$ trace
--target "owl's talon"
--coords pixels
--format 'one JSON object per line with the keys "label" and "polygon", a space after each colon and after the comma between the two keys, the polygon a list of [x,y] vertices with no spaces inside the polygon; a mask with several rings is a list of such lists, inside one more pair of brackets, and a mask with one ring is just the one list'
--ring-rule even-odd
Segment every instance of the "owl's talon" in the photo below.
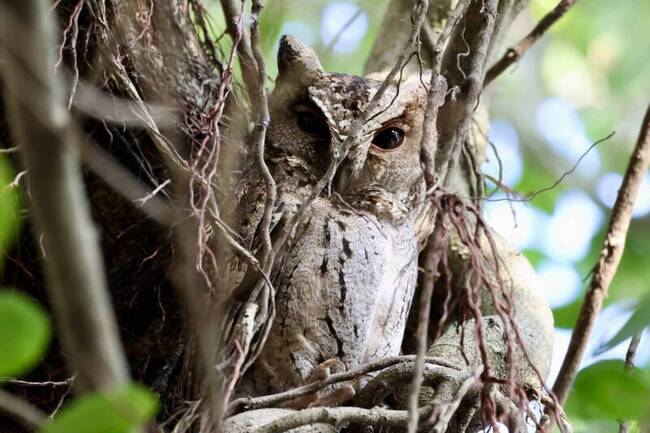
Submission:
{"label": "owl's talon", "polygon": [[[345,383],[334,388],[328,387],[308,395],[294,399],[287,405],[293,408],[300,409],[309,407],[332,406],[337,405],[354,397],[356,393],[355,388],[350,384]],[[322,382],[332,375],[346,371],[346,367],[344,363],[337,358],[331,358],[321,363],[314,367],[304,382],[305,384],[309,384]]]}
{"label": "owl's talon", "polygon": [[346,371],[346,367],[344,363],[337,358],[331,358],[314,367],[305,381],[306,384],[308,384],[316,382],[320,382],[328,378],[330,375],[340,373]]}

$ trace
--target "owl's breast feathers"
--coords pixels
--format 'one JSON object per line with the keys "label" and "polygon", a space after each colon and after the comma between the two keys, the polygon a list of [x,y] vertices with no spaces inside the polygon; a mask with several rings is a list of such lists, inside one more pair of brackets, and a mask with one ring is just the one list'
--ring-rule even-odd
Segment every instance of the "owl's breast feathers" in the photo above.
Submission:
{"label": "owl's breast feathers", "polygon": [[361,197],[342,197],[319,198],[314,201],[297,230],[294,239],[277,260],[272,276],[276,287],[276,318],[262,354],[251,371],[257,383],[268,387],[257,392],[276,392],[301,384],[315,366],[328,359],[338,357],[350,368],[376,358],[398,354],[417,277],[417,241],[412,224],[398,204],[383,200],[373,201],[370,193],[362,203]]}

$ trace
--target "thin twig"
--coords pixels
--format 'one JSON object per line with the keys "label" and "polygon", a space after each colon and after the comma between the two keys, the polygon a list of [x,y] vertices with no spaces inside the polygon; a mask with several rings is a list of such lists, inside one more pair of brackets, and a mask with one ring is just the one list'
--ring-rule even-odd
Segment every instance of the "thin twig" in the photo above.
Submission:
{"label": "thin twig", "polygon": [[440,251],[446,247],[447,239],[444,232],[445,228],[443,221],[442,214],[437,210],[434,217],[435,219],[434,230],[430,236],[424,258],[424,274],[419,306],[418,324],[416,333],[417,339],[417,350],[416,363],[411,382],[411,389],[409,394],[408,407],[409,414],[408,433],[414,433],[417,429],[419,421],[418,403],[420,391],[423,379],[424,363],[427,346],[429,321],[431,301],[434,285],[438,275],[438,264],[441,258]]}
{"label": "thin twig", "polygon": [[359,7],[356,11],[333,37],[330,41],[325,48],[325,52],[332,52],[334,47],[338,42],[340,38],[359,17],[363,14],[363,9]]}
{"label": "thin twig", "polygon": [[650,164],[650,104],[644,117],[636,145],[630,159],[626,173],[616,199],[604,243],[598,261],[593,269],[592,278],[571,337],[569,347],[553,389],[560,403],[565,402],[584,354],[587,343],[593,329],[595,321],[601,309],[610,284],[616,272],[622,256],[635,202],[642,182]]}
{"label": "thin twig", "polygon": [[528,35],[515,45],[507,50],[505,54],[487,71],[483,87],[487,86],[510,66],[519,60],[527,50],[531,48],[549,29],[556,22],[579,0],[561,0],[550,12],[546,14]]}
{"label": "thin twig", "polygon": [[[539,195],[553,190],[569,176],[575,172],[582,161],[596,146],[610,139],[615,135],[615,131],[611,131],[613,132],[591,144],[579,157],[569,170],[562,173],[552,184],[524,195],[512,190],[506,190],[506,197],[493,199],[488,197],[484,199],[485,201],[496,202],[504,201],[513,202],[529,202],[534,200]],[[502,188],[504,187],[499,180],[492,178],[492,180]],[[520,196],[516,197],[513,197],[515,194]]]}
{"label": "thin twig", "polygon": [[[642,331],[637,331],[633,336],[631,340],[626,354],[625,363],[625,370],[629,372],[633,370],[635,361],[636,353],[641,340]],[[628,433],[630,425],[630,421],[621,421],[619,428],[619,433]]]}
{"label": "thin twig", "polygon": [[68,386],[72,384],[74,380],[74,376],[61,381],[41,381],[43,382],[35,381],[28,381],[12,378],[0,377],[0,382],[4,382],[13,385],[17,386],[32,387],[51,387]]}

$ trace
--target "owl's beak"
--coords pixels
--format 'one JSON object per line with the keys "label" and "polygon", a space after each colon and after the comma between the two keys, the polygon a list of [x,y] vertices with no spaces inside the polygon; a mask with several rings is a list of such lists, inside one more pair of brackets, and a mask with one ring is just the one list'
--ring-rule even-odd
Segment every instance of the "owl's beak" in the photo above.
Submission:
{"label": "owl's beak", "polygon": [[337,171],[333,182],[335,191],[341,195],[344,195],[350,188],[353,181],[353,168],[351,163],[347,158],[341,165]]}

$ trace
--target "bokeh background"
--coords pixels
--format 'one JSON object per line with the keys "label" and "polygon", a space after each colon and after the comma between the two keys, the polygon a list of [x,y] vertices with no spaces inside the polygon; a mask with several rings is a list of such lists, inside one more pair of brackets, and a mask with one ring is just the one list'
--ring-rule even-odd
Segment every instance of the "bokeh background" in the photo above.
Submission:
{"label": "bokeh background", "polygon": [[[556,345],[551,383],[558,370],[566,349],[590,272],[597,258],[612,205],[650,97],[650,0],[582,0],[518,63],[490,85],[484,97],[490,102],[491,120],[489,137],[501,160],[501,168],[493,151],[489,150],[483,171],[498,179],[500,171],[505,186],[524,195],[547,188],[569,172],[557,186],[539,194],[532,200],[510,200],[501,192],[496,192],[485,202],[485,215],[492,226],[526,254],[544,281],[544,293],[552,306],[556,321]],[[331,71],[360,74],[387,7],[387,0],[267,0],[261,21],[263,47],[268,60],[268,72],[273,77],[277,71],[274,58],[280,34],[290,33],[316,49],[324,66]],[[650,173],[642,185],[622,263],[594,332],[583,367],[603,359],[623,359],[630,339],[596,356],[596,350],[619,331],[641,299],[650,295]],[[12,215],[19,207],[15,175],[5,157],[0,154],[0,204],[15,203],[11,206],[0,206],[0,251],[8,248],[18,231]],[[530,5],[516,21],[506,36],[506,46],[522,38],[543,15],[556,5],[557,0],[531,0]],[[598,423],[575,416],[571,417],[577,431],[614,431],[614,419]],[[646,330],[638,351],[637,362],[650,375],[650,336]],[[218,1],[207,2],[215,19],[215,35],[220,35],[224,26]],[[613,132],[614,136],[589,150],[591,145]],[[404,17],[404,26],[410,26],[409,17]],[[612,402],[620,396],[611,395]]]}

